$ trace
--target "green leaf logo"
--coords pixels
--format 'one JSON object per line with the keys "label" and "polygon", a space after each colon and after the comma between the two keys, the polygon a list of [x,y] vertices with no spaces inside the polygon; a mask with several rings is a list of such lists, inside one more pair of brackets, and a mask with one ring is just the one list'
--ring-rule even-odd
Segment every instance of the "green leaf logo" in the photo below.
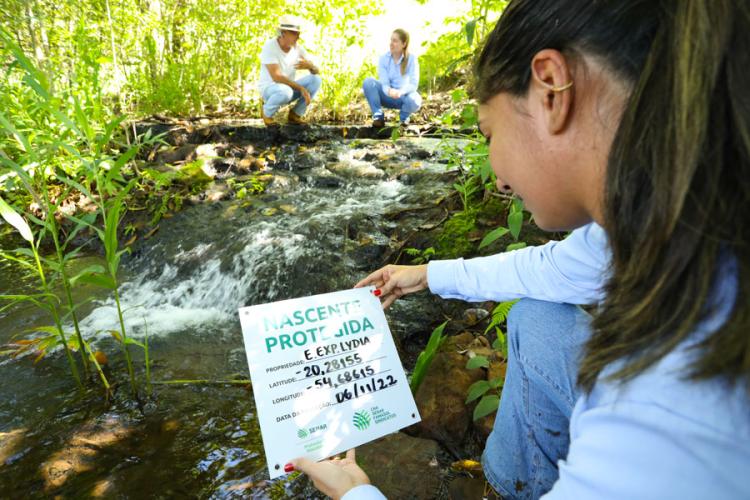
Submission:
{"label": "green leaf logo", "polygon": [[370,426],[371,422],[371,418],[369,414],[366,410],[362,410],[354,413],[353,420],[353,424],[357,429],[361,431],[366,429]]}
{"label": "green leaf logo", "polygon": [[305,439],[308,435],[308,434],[305,429],[301,429],[303,428],[299,429],[297,434],[300,439]]}

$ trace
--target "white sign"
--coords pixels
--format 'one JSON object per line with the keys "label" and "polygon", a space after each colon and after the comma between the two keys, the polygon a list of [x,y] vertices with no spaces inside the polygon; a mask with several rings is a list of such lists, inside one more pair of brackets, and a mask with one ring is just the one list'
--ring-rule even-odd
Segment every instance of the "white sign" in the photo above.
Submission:
{"label": "white sign", "polygon": [[372,295],[373,287],[348,290],[242,308],[239,311],[253,389],[270,475],[273,479],[284,474],[284,466],[294,458],[305,456],[313,460],[320,460],[368,442],[420,421],[420,417],[394,344],[380,301]]}

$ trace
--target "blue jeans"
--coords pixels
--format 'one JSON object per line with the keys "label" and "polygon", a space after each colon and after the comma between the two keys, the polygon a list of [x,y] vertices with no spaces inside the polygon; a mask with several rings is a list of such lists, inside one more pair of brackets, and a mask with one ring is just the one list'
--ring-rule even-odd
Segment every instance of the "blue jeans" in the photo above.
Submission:
{"label": "blue jeans", "polygon": [[384,119],[382,107],[400,110],[400,121],[405,122],[411,114],[418,110],[422,102],[422,98],[416,91],[403,95],[399,98],[395,99],[385,94],[379,81],[375,78],[369,77],[363,82],[363,90],[369,105],[372,112],[373,119]]}
{"label": "blue jeans", "polygon": [[579,392],[575,385],[581,348],[590,335],[590,316],[577,306],[524,299],[514,305],[508,318],[508,366],[500,404],[493,430],[487,441],[482,459],[485,475],[490,484],[505,498],[535,499],[549,491],[559,475],[556,461],[566,458],[570,441],[569,420]]}
{"label": "blue jeans", "polygon": [[[264,101],[263,111],[264,115],[270,118],[277,112],[279,108],[293,101],[298,101],[292,110],[300,117],[306,112],[307,105],[300,92],[285,84],[279,83],[274,83],[263,90],[262,97]],[[310,92],[311,98],[314,98],[320,87],[322,81],[319,75],[310,74],[294,81]]]}

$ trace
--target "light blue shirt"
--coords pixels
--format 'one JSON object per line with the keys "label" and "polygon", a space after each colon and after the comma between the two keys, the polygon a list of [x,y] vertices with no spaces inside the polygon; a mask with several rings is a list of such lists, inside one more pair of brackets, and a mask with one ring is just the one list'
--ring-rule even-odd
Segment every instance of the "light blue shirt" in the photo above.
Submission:
{"label": "light blue shirt", "polygon": [[[730,389],[722,380],[694,382],[684,380],[684,371],[695,354],[690,347],[721,326],[731,313],[738,290],[736,260],[721,262],[717,276],[711,315],[699,325],[690,340],[677,348],[648,370],[623,385],[602,381],[617,365],[608,368],[590,395],[581,397],[574,408],[570,423],[571,442],[567,458],[558,462],[560,477],[544,499],[705,499],[750,498],[750,403],[742,385]],[[428,264],[428,281],[431,291],[447,298],[459,298],[470,301],[501,300],[529,297],[556,302],[584,304],[600,301],[610,258],[605,234],[601,227],[591,224],[572,232],[565,240],[493,256],[467,260],[435,261]],[[376,488],[368,486],[352,489],[344,500],[376,500],[384,498]]]}
{"label": "light blue shirt", "polygon": [[419,69],[418,58],[413,54],[409,54],[405,72],[402,76],[400,66],[404,56],[402,55],[398,61],[394,61],[390,51],[379,57],[378,72],[378,81],[381,83],[383,92],[387,94],[388,88],[393,88],[399,90],[404,95],[416,91],[419,83]]}

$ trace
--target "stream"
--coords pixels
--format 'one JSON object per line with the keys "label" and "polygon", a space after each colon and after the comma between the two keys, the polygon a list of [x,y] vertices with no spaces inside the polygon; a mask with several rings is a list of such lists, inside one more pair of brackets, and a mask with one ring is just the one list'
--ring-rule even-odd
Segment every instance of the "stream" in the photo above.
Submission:
{"label": "stream", "polygon": [[[141,341],[148,339],[152,361],[151,376],[154,381],[194,379],[215,381],[249,378],[237,311],[238,307],[345,289],[385,262],[394,261],[413,236],[445,216],[436,202],[450,193],[453,176],[439,160],[438,139],[402,138],[397,141],[362,139],[317,142],[311,145],[286,144],[274,153],[277,160],[268,171],[274,176],[262,194],[209,203],[194,203],[169,218],[162,219],[153,237],[138,240],[121,264],[120,291],[129,335]],[[315,493],[303,479],[269,481],[251,388],[243,385],[207,384],[155,385],[154,396],[138,404],[128,397],[124,361],[108,331],[119,329],[114,301],[96,289],[78,287],[75,298],[96,297],[79,310],[83,334],[110,358],[106,370],[122,382],[109,402],[98,389],[77,392],[64,357],[58,352],[35,364],[32,356],[0,361],[0,497],[211,498],[263,498],[310,497]],[[388,312],[389,325],[403,353],[412,357],[422,348],[440,313],[438,302],[425,293],[401,299]],[[6,344],[16,333],[51,323],[41,311],[25,304],[0,313],[0,343]],[[15,267],[3,261],[0,265],[0,293],[25,293],[34,285]],[[94,254],[75,260],[72,272],[102,260]],[[143,355],[133,350],[137,373],[143,381]]]}

